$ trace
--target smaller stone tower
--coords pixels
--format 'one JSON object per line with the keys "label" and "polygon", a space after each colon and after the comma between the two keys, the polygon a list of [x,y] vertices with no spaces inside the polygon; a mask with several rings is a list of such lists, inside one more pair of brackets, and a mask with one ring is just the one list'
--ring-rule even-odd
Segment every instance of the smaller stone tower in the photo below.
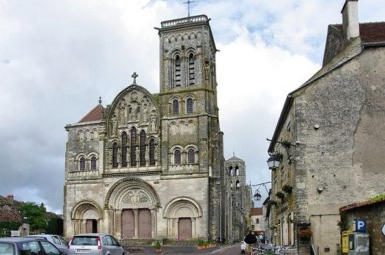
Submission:
{"label": "smaller stone tower", "polygon": [[245,162],[239,158],[234,155],[234,156],[229,159],[225,162],[225,178],[227,185],[227,197],[226,201],[228,205],[227,207],[229,218],[226,228],[228,235],[230,241],[237,241],[242,240],[245,234],[247,226],[246,218],[247,210],[246,208],[248,203],[246,199],[250,196],[247,196],[246,177],[246,171]]}

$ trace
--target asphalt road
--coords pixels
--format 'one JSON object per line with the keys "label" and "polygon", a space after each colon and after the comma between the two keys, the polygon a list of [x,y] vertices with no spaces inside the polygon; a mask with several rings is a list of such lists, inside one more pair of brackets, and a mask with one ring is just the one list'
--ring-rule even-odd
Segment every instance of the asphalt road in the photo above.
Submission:
{"label": "asphalt road", "polygon": [[168,255],[189,254],[203,254],[207,255],[211,254],[220,255],[233,255],[240,254],[240,246],[238,245],[233,245],[235,246],[219,247],[212,248],[201,250],[199,250],[195,247],[178,247],[164,246],[161,253],[156,253],[155,249],[152,247],[126,247],[126,249],[130,252],[129,254],[137,255],[150,254],[158,254],[163,255],[170,254]]}

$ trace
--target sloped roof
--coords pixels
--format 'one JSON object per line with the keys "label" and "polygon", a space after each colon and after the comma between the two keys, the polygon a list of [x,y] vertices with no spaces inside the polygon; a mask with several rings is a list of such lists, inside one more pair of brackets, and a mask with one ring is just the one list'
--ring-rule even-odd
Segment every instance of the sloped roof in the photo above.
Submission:
{"label": "sloped roof", "polygon": [[375,204],[385,203],[385,198],[381,198],[383,199],[373,200],[369,200],[364,202],[351,204],[340,208],[340,212],[343,212],[351,210],[357,208],[359,208]]}
{"label": "sloped roof", "polygon": [[[359,24],[360,32],[360,37],[363,43],[384,42],[385,42],[385,22],[374,22],[372,23],[361,23]],[[342,32],[343,28],[341,24],[337,24],[335,25],[331,25],[333,26]]]}
{"label": "sloped roof", "polygon": [[97,121],[102,119],[103,106],[100,104],[99,104],[95,107],[78,122],[79,123],[94,121]]}
{"label": "sloped roof", "polygon": [[251,208],[250,213],[251,216],[262,215],[263,215],[263,211],[262,208]]}

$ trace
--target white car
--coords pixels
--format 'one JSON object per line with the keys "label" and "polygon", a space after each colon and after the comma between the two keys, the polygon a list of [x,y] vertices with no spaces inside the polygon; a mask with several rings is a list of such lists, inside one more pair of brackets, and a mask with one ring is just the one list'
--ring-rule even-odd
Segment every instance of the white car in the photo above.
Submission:
{"label": "white car", "polygon": [[246,251],[246,249],[247,245],[246,242],[242,241],[241,242],[241,252],[243,255]]}

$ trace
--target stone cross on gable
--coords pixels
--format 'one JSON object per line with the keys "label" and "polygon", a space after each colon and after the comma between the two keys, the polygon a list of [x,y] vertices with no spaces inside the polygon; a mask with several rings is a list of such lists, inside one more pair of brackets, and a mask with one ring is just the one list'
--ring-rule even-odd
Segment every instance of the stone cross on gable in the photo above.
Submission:
{"label": "stone cross on gable", "polygon": [[133,78],[133,84],[136,85],[136,79],[139,75],[135,72],[134,72],[131,77]]}

